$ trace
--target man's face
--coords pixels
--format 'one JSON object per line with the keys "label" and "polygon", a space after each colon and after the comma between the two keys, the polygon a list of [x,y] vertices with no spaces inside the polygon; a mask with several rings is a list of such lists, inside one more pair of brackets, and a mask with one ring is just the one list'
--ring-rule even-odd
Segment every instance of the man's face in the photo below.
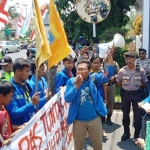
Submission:
{"label": "man's face", "polygon": [[3,70],[7,72],[11,72],[12,70],[12,68],[13,64],[11,63],[6,64],[8,65],[4,65],[2,66]]}
{"label": "man's face", "polygon": [[113,45],[109,48],[111,55],[113,55],[116,47]]}
{"label": "man's face", "polygon": [[5,106],[9,104],[13,97],[13,94],[15,93],[11,92],[5,96],[2,94],[0,94],[1,104]]}
{"label": "man's face", "polygon": [[146,57],[146,52],[144,51],[140,51],[139,54],[139,58],[141,59],[145,59]]}
{"label": "man's face", "polygon": [[137,58],[125,57],[125,61],[128,66],[130,66],[134,64],[136,59]]}
{"label": "man's face", "polygon": [[95,70],[99,70],[100,68],[101,63],[100,65],[100,59],[99,58],[95,58],[97,59],[93,60],[92,64],[90,65],[92,65],[92,69]]}
{"label": "man's face", "polygon": [[83,59],[88,60],[89,58],[89,57],[85,52],[83,55]]}
{"label": "man's face", "polygon": [[90,72],[90,69],[89,71],[88,67],[86,63],[81,63],[83,64],[79,64],[77,67],[76,72],[77,70],[77,75],[82,75],[82,76],[84,80],[87,79]]}
{"label": "man's face", "polygon": [[38,73],[39,78],[40,77],[43,77],[45,74],[45,66],[43,65],[39,68]]}
{"label": "man's face", "polygon": [[73,69],[74,65],[74,61],[72,60],[73,61],[69,60],[68,60],[64,62],[63,63],[63,64],[67,70],[71,71]]}
{"label": "man's face", "polygon": [[27,80],[29,76],[30,67],[29,69],[29,67],[25,67],[21,70],[17,70],[17,75],[19,79],[23,82]]}

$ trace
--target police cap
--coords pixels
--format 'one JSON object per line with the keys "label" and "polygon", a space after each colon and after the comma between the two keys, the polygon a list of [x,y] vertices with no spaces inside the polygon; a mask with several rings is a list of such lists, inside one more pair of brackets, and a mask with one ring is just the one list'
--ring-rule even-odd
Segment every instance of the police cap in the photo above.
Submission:
{"label": "police cap", "polygon": [[11,57],[7,56],[6,56],[2,57],[2,58],[0,62],[0,65],[6,65],[10,63],[12,63],[12,61]]}
{"label": "police cap", "polygon": [[128,52],[124,53],[124,55],[125,57],[136,58],[136,55],[132,52]]}
{"label": "police cap", "polygon": [[146,50],[143,48],[139,48],[139,52],[144,51],[146,54]]}

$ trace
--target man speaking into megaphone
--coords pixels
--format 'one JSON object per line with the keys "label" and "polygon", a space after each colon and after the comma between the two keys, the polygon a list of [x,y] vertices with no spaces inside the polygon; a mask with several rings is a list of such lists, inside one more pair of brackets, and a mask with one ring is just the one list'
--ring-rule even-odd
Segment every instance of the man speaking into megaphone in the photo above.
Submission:
{"label": "man speaking into megaphone", "polygon": [[123,48],[125,45],[125,41],[122,35],[118,33],[117,32],[114,36],[113,40],[110,42],[106,43],[102,43],[98,45],[99,50],[96,52],[98,53],[100,58],[104,58],[106,55],[110,50],[110,49],[114,49],[114,51],[116,47],[118,47]]}

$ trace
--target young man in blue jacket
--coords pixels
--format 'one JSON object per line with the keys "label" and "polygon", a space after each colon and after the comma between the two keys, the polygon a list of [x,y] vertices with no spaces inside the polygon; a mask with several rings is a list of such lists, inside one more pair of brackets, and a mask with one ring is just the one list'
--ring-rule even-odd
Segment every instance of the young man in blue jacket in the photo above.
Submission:
{"label": "young man in blue jacket", "polygon": [[13,125],[21,125],[29,121],[31,118],[36,112],[36,104],[37,106],[39,102],[39,98],[38,94],[40,93],[34,93],[31,88],[29,82],[25,81],[28,79],[30,69],[30,65],[28,61],[22,58],[17,58],[14,63],[13,68],[14,74],[14,78],[12,81],[12,82],[15,87],[15,91],[13,96],[13,100],[6,106],[6,108],[10,116],[11,121]]}
{"label": "young man in blue jacket", "polygon": [[36,91],[36,82],[38,82],[37,85],[37,89],[39,93],[40,100],[37,106],[39,110],[40,109],[46,104],[46,102],[50,99],[51,95],[51,91],[50,93],[48,89],[48,84],[45,78],[44,79],[45,73],[45,67],[44,63],[41,64],[38,71],[37,78],[37,80],[35,75],[36,73],[36,66],[34,62],[32,65],[31,63],[31,70],[33,75],[32,76],[29,83],[30,83],[30,85],[33,91]]}
{"label": "young man in blue jacket", "polygon": [[[90,76],[91,66],[90,62],[86,60],[81,60],[77,65],[77,76],[76,78],[72,78],[68,81],[66,86],[65,101],[69,103],[70,103],[70,105],[67,122],[68,124],[72,124],[73,122],[73,131],[74,145],[74,149],[77,150],[83,149],[83,147],[87,132],[88,132],[90,137],[93,144],[93,149],[96,150],[102,150],[102,127],[100,115],[104,117],[105,116],[107,115],[107,110],[102,97],[101,95]],[[97,81],[100,82],[98,75],[97,75]]]}
{"label": "young man in blue jacket", "polygon": [[65,67],[63,70],[58,73],[57,74],[55,78],[55,93],[57,93],[59,91],[60,87],[65,86],[66,86],[67,80],[73,77],[73,75],[71,71],[73,69],[74,65],[74,61],[72,56],[70,55],[68,56],[67,57],[63,59],[63,64]]}

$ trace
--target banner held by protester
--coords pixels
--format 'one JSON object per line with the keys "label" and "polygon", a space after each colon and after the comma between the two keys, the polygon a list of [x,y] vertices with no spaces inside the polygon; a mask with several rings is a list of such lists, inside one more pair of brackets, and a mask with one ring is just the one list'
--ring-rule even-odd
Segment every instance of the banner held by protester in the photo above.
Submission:
{"label": "banner held by protester", "polygon": [[[71,150],[73,147],[73,140],[72,125],[69,126],[69,129],[67,133],[68,126],[66,121],[68,113],[69,104],[65,102],[64,97],[64,90],[62,89],[52,98],[50,99],[42,109],[38,111],[22,130],[13,138],[11,144],[5,147],[4,150],[24,150],[22,149],[31,150],[35,149],[38,150]],[[67,134],[67,139],[66,137]]]}

